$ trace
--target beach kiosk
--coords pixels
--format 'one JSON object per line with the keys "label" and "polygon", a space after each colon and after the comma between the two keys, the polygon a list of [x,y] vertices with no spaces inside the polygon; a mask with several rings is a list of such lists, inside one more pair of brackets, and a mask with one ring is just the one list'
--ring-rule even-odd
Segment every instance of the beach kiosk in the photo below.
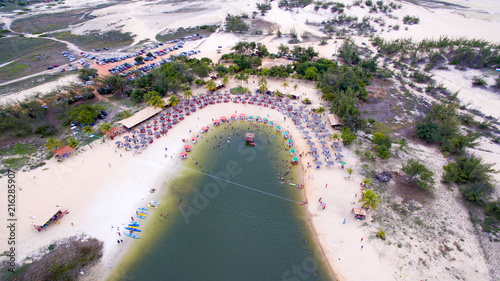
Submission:
{"label": "beach kiosk", "polygon": [[365,220],[366,218],[366,211],[364,209],[358,208],[353,208],[352,211],[353,215],[354,213],[354,218],[357,220]]}
{"label": "beach kiosk", "polygon": [[72,147],[68,146],[64,146],[54,151],[54,155],[55,154],[57,158],[67,158],[70,153],[73,149]]}
{"label": "beach kiosk", "polygon": [[59,219],[64,216],[64,214],[68,212],[66,211],[62,212],[60,207],[54,206],[56,207],[51,207],[42,212],[38,215],[36,216],[32,216],[33,220],[31,223],[34,227],[36,229],[39,231],[45,227],[46,227],[51,223],[59,223],[58,220]]}
{"label": "beach kiosk", "polygon": [[328,119],[332,128],[335,130],[339,130],[341,129],[343,125],[340,122],[339,118],[334,114],[329,114],[328,117]]}
{"label": "beach kiosk", "polygon": [[253,143],[255,138],[255,134],[250,132],[247,132],[245,135],[245,139],[247,143]]}

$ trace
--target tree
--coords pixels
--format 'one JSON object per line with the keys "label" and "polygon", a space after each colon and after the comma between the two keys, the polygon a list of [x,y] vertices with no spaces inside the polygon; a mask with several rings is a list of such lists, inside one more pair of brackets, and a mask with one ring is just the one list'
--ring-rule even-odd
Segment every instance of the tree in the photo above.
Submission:
{"label": "tree", "polygon": [[184,95],[183,96],[189,100],[193,95],[192,91],[189,89],[188,89],[184,91]]}
{"label": "tree", "polygon": [[82,104],[77,107],[73,108],[69,113],[69,120],[80,124],[92,124],[104,108],[103,106],[94,104],[95,105],[89,104]]}
{"label": "tree", "polygon": [[312,103],[310,99],[308,98],[306,98],[302,100],[302,103],[307,104],[311,104]]}
{"label": "tree", "polygon": [[356,136],[351,130],[350,128],[346,127],[342,127],[341,131],[342,131],[341,137],[343,141],[343,144],[346,146],[350,145],[357,137]]}
{"label": "tree", "polygon": [[334,133],[332,137],[335,141],[336,140],[340,139],[340,135],[338,133]]}
{"label": "tree", "polygon": [[75,138],[73,136],[68,142],[68,146],[72,147],[73,148],[74,148],[80,145],[82,143]]}
{"label": "tree", "polygon": [[142,56],[138,56],[134,58],[134,61],[138,63],[139,64],[141,64],[143,62],[144,58]]}
{"label": "tree", "polygon": [[229,81],[229,77],[226,75],[224,75],[222,81],[222,82],[225,86]]}
{"label": "tree", "polygon": [[357,202],[360,202],[364,204],[362,205],[364,208],[376,210],[379,206],[381,202],[379,195],[374,191],[370,189],[367,189],[362,192],[362,198]]}
{"label": "tree", "polygon": [[262,93],[264,93],[268,91],[268,87],[267,86],[268,84],[267,79],[265,75],[262,75],[259,80],[258,83],[259,87],[259,91]]}
{"label": "tree", "polygon": [[308,67],[305,72],[304,77],[306,79],[311,80],[315,80],[317,79],[318,69],[315,67]]}
{"label": "tree", "polygon": [[174,106],[178,104],[179,102],[179,100],[177,96],[175,95],[171,95],[173,96],[170,96],[168,104],[170,106]]}
{"label": "tree", "polygon": [[350,177],[354,171],[355,170],[351,168],[347,168],[346,171],[347,171],[349,175],[349,179]]}
{"label": "tree", "polygon": [[364,185],[369,186],[370,186],[371,182],[371,179],[367,178],[364,178],[362,181]]}
{"label": "tree", "polygon": [[63,146],[63,142],[61,140],[54,138],[48,138],[45,143],[44,145],[47,151],[53,152],[55,150],[62,146]]}
{"label": "tree", "polygon": [[112,124],[107,122],[103,122],[98,125],[98,131],[102,133],[103,134],[104,134],[109,131],[113,128]]}
{"label": "tree", "polygon": [[282,94],[279,90],[275,90],[273,93],[273,96],[278,97],[282,97],[283,96],[283,92]]}
{"label": "tree", "polygon": [[383,240],[387,239],[386,238],[386,232],[380,228],[379,229],[376,234],[376,236],[382,239]]}
{"label": "tree", "polygon": [[322,106],[317,108],[313,111],[316,113],[320,114],[326,111],[325,107]]}
{"label": "tree", "polygon": [[217,88],[217,87],[214,81],[213,80],[209,80],[206,84],[205,86],[206,90],[212,92],[216,90]]}
{"label": "tree", "polygon": [[119,97],[123,97],[128,86],[127,80],[123,77],[118,74],[112,74],[114,75],[109,75],[104,77],[101,82],[104,85],[108,86],[114,95]]}
{"label": "tree", "polygon": [[90,134],[95,133],[95,131],[92,126],[87,126],[89,125],[85,126],[82,130],[82,132],[86,134]]}
{"label": "tree", "polygon": [[284,81],[281,86],[285,89],[286,92],[286,88],[290,86],[289,85],[286,81]]}
{"label": "tree", "polygon": [[287,55],[291,52],[290,51],[289,47],[283,44],[280,44],[278,47],[278,55],[283,56]]}
{"label": "tree", "polygon": [[293,88],[295,92],[298,88],[298,84],[294,84]]}
{"label": "tree", "polygon": [[144,100],[146,103],[150,103],[149,102],[152,98],[156,96],[160,96],[160,93],[156,91],[152,90],[153,91],[150,91],[145,94],[144,95]]}
{"label": "tree", "polygon": [[281,37],[282,35],[282,33],[278,27],[277,33],[277,37]]}
{"label": "tree", "polygon": [[427,169],[426,165],[421,164],[419,160],[411,159],[400,169],[407,175],[409,181],[415,182],[416,185],[423,189],[427,190],[433,187],[434,181],[433,177],[434,173]]}
{"label": "tree", "polygon": [[145,55],[148,57],[152,57],[154,55],[150,52],[149,52]]}
{"label": "tree", "polygon": [[229,32],[233,31],[234,32],[242,33],[248,30],[249,29],[248,25],[244,22],[240,16],[234,16],[230,14],[227,14],[226,19],[226,26],[225,30]]}
{"label": "tree", "polygon": [[157,107],[163,108],[165,106],[165,102],[161,96],[159,95],[155,95],[147,102],[149,106],[153,106],[156,110]]}

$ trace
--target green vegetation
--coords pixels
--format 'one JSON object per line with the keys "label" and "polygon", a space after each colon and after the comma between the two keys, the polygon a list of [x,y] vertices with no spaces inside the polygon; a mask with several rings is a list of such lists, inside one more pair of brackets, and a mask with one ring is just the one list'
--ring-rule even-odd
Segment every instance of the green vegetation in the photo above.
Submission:
{"label": "green vegetation", "polygon": [[386,231],[382,230],[380,227],[376,234],[376,236],[383,240],[386,240]]}
{"label": "green vegetation", "polygon": [[190,27],[180,27],[176,30],[171,31],[165,34],[156,36],[156,40],[160,42],[163,42],[175,39],[179,39],[181,37],[185,37],[189,35],[193,35],[195,33],[199,34],[199,36],[207,36],[207,37],[212,33],[216,31],[218,27],[217,25],[200,25],[202,26]]}
{"label": "green vegetation", "polygon": [[58,42],[54,42],[50,40],[34,38],[5,37],[7,38],[1,38],[0,51],[0,64],[15,60],[17,61],[0,68],[0,83],[28,75],[34,73],[40,72],[46,69],[47,67],[57,63],[62,64],[65,62],[64,57],[60,56],[60,52],[65,51],[65,45]]}
{"label": "green vegetation", "polygon": [[434,183],[434,173],[427,169],[426,165],[421,164],[419,160],[411,159],[400,169],[407,175],[409,181],[415,183],[419,187],[425,190],[432,188]]}
{"label": "green vegetation", "polygon": [[373,190],[369,189],[367,189],[362,192],[362,198],[357,201],[364,204],[362,205],[364,208],[376,210],[379,206],[381,203],[379,195]]}
{"label": "green vegetation", "polygon": [[247,31],[248,31],[249,27],[248,26],[243,20],[241,16],[234,16],[228,13],[225,19],[226,21],[225,27],[225,31],[232,32],[243,33]]}
{"label": "green vegetation", "polygon": [[444,152],[455,154],[460,154],[464,152],[467,147],[473,147],[477,145],[476,141],[478,137],[478,135],[471,132],[463,135],[460,131],[460,121],[457,111],[458,103],[454,102],[440,102],[438,103],[433,103],[429,111],[425,115],[426,117],[422,120],[418,121],[416,125],[417,129],[416,134],[419,138],[423,139],[430,143],[436,143],[440,144],[440,148]]}
{"label": "green vegetation", "polygon": [[87,267],[96,263],[102,257],[103,243],[94,238],[84,240],[72,237],[67,240],[49,246],[49,252],[31,263],[17,268],[13,274],[9,272],[3,267],[0,276],[2,280],[18,281],[19,280],[76,280],[81,276],[79,272],[82,270],[87,271]]}
{"label": "green vegetation", "polygon": [[375,144],[375,149],[378,157],[382,159],[386,159],[390,158],[391,154],[390,149],[392,145],[392,143],[389,137],[384,135],[383,133],[377,132],[375,132],[373,137],[373,141]]}
{"label": "green vegetation", "polygon": [[443,182],[453,182],[460,185],[460,190],[464,197],[471,201],[482,204],[488,200],[494,189],[493,180],[491,174],[499,172],[491,168],[495,165],[491,163],[484,163],[481,157],[474,155],[468,155],[466,156],[456,157],[455,162],[451,162],[444,167]]}
{"label": "green vegetation", "polygon": [[347,146],[351,144],[357,138],[355,134],[351,131],[351,129],[347,127],[344,127],[340,130],[342,130],[341,139],[342,137],[343,145]]}
{"label": "green vegetation", "polygon": [[260,11],[262,16],[264,16],[268,10],[271,10],[271,4],[267,3],[257,3],[256,5],[259,11]]}
{"label": "green vegetation", "polygon": [[112,30],[104,33],[94,32],[84,35],[77,35],[73,34],[69,31],[65,31],[53,33],[50,33],[48,36],[73,43],[79,46],[81,49],[89,51],[94,48],[113,47],[123,47],[131,45],[133,42],[133,35],[129,32],[123,33],[119,30]]}
{"label": "green vegetation", "polygon": [[44,32],[48,32],[66,28],[73,25],[87,21],[94,17],[89,16],[89,10],[83,9],[59,13],[45,13],[23,18],[18,19],[13,21],[11,25],[11,29],[16,32],[27,33],[35,34]]}
{"label": "green vegetation", "polygon": [[75,122],[82,125],[93,124],[97,118],[97,116],[102,112],[100,111],[105,109],[103,106],[95,104],[94,105],[90,104],[82,104],[72,109],[69,113],[69,117],[70,121]]}
{"label": "green vegetation", "polygon": [[447,60],[449,64],[465,67],[469,67],[477,69],[500,65],[500,45],[479,39],[473,39],[459,38],[455,39],[445,36],[443,36],[436,40],[425,39],[419,42],[415,42],[410,39],[399,39],[388,41],[378,37],[374,38],[372,43],[380,49],[381,53],[389,57],[397,57],[401,60],[409,59],[413,61],[418,53],[421,58],[429,57],[431,63],[430,65],[431,69],[439,61],[443,62]]}
{"label": "green vegetation", "polygon": [[418,24],[420,21],[419,17],[407,15],[405,17],[404,15],[403,22],[405,24],[411,25],[415,24]]}
{"label": "green vegetation", "polygon": [[359,53],[358,48],[350,37],[349,38],[345,40],[339,49],[339,52],[338,56],[343,59],[344,63],[351,65],[355,65],[359,63],[361,60]]}
{"label": "green vegetation", "polygon": [[478,76],[474,76],[472,82],[473,85],[476,86],[483,86],[487,83],[486,82],[483,77]]}
{"label": "green vegetation", "polygon": [[304,7],[308,5],[313,3],[313,0],[280,0],[278,4],[280,8],[281,7],[291,8],[296,7]]}

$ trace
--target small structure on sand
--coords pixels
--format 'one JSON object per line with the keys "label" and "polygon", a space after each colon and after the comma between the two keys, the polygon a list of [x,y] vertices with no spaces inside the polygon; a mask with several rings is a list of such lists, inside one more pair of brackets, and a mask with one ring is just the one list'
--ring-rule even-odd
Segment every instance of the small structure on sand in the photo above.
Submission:
{"label": "small structure on sand", "polygon": [[365,220],[366,218],[366,211],[364,209],[358,208],[354,208],[353,207],[352,212],[354,215],[355,219],[360,220]]}
{"label": "small structure on sand", "polygon": [[66,210],[61,212],[61,208],[57,206],[46,209],[43,213],[38,214],[35,218],[35,216],[29,216],[34,220],[30,223],[34,226],[34,228],[40,231],[45,227],[48,227],[50,223],[60,224],[59,223],[59,219],[63,217],[63,216],[69,212]]}
{"label": "small structure on sand", "polygon": [[255,134],[250,132],[248,132],[245,134],[245,138],[246,142],[254,142],[255,136]]}
{"label": "small structure on sand", "polygon": [[340,122],[339,118],[334,114],[329,114],[328,117],[331,127],[335,130],[339,130],[341,129],[343,125]]}
{"label": "small structure on sand", "polygon": [[72,147],[68,146],[64,146],[54,151],[54,155],[55,154],[57,158],[67,158],[70,153],[73,149]]}

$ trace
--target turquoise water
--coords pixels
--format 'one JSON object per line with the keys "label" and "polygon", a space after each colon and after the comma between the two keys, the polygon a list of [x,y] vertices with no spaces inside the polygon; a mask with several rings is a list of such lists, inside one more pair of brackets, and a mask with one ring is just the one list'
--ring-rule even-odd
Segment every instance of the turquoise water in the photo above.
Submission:
{"label": "turquoise water", "polygon": [[[161,208],[150,210],[146,225],[142,226],[141,239],[136,241],[111,278],[119,280],[307,280],[333,280],[308,224],[305,207],[298,205],[303,199],[303,191],[288,183],[300,183],[299,170],[290,164],[291,159],[284,138],[272,128],[259,122],[254,124],[239,121],[232,124],[218,127],[213,131],[199,136],[199,142],[194,145],[189,159],[183,161],[173,177],[168,182],[161,200]],[[244,135],[250,128],[256,135],[256,146],[246,145]],[[168,219],[162,215],[168,212]]]}

